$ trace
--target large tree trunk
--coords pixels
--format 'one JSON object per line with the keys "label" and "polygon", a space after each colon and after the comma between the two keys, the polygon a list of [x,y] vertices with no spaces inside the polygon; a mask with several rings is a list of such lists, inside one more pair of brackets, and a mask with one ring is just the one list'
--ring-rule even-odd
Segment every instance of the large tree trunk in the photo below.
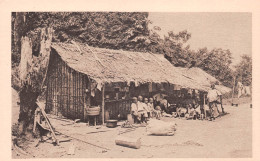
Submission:
{"label": "large tree trunk", "polygon": [[52,37],[52,33],[53,33],[52,29],[41,29],[40,39],[39,37],[40,42],[32,42],[35,43],[40,43],[40,52],[37,57],[32,55],[32,44],[31,40],[27,37],[23,37],[21,43],[21,52],[20,73],[21,89],[19,94],[20,98],[20,105],[19,126],[19,133],[22,134],[26,132],[31,132],[32,128],[33,121],[35,109],[37,108],[37,100],[42,91],[43,86],[45,82],[46,73],[47,73],[49,59],[50,53],[50,48]]}
{"label": "large tree trunk", "polygon": [[12,37],[12,41],[13,51],[11,52],[15,52],[12,55],[12,61],[16,62],[14,63],[19,63],[20,57],[19,58],[21,51],[21,39],[25,34],[25,27],[26,29],[25,21],[26,13],[24,12],[17,12],[12,14],[13,16],[12,15],[13,20],[12,27],[13,32]]}

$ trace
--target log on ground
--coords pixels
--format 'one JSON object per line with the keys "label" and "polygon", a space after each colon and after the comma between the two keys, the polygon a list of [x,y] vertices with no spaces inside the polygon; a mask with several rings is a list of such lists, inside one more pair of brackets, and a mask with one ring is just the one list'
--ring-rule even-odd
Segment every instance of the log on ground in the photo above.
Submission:
{"label": "log on ground", "polygon": [[119,145],[131,148],[139,149],[141,146],[141,142],[140,138],[131,138],[123,136],[118,136],[115,140],[116,145]]}

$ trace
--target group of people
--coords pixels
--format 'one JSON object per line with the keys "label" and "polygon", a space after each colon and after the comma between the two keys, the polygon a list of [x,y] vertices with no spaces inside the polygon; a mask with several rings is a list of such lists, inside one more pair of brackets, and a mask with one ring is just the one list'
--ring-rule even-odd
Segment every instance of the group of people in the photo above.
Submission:
{"label": "group of people", "polygon": [[153,98],[143,98],[142,96],[138,96],[138,98],[134,97],[132,98],[133,100],[131,106],[131,113],[134,119],[134,122],[137,123],[147,123],[147,121],[151,118],[156,117],[154,118],[160,119],[161,115],[161,110],[160,106],[158,106],[154,107],[154,102]]}
{"label": "group of people", "polygon": [[201,104],[195,104],[191,103],[186,105],[186,107],[180,107],[176,109],[175,117],[179,117],[183,116],[187,119],[198,119],[196,118],[203,119],[207,119],[211,121],[216,119],[215,118],[219,115],[218,103],[219,105],[220,103],[223,115],[225,113],[224,110],[222,103],[222,94],[216,89],[214,84],[212,84],[211,87],[212,88],[208,91],[207,96],[206,103],[205,101]]}
{"label": "group of people", "polygon": [[179,117],[184,117],[187,119],[206,119],[213,120],[219,115],[219,111],[217,105],[217,104],[221,104],[222,113],[224,113],[224,109],[222,105],[222,94],[216,89],[214,84],[213,84],[207,94],[206,102],[201,100],[200,99],[201,104],[187,97],[183,103],[185,103],[181,106],[175,105],[174,107],[170,107],[174,105],[173,104],[169,104],[167,100],[165,98],[158,101],[158,99],[150,98],[143,98],[142,96],[138,96],[138,98],[134,97],[131,106],[131,113],[135,121],[135,123],[147,123],[148,120],[155,117],[156,119],[160,119],[162,115],[168,116]]}

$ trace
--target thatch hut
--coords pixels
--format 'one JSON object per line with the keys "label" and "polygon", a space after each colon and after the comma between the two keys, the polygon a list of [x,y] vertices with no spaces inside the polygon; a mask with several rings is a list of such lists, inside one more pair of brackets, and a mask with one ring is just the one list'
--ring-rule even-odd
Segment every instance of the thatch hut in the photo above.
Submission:
{"label": "thatch hut", "polygon": [[47,76],[46,111],[56,114],[60,113],[64,116],[71,119],[77,119],[86,120],[87,118],[86,110],[92,106],[100,105],[102,110],[101,117],[104,124],[105,114],[106,110],[112,117],[116,117],[119,114],[125,117],[130,110],[130,97],[142,93],[147,95],[155,89],[156,84],[163,84],[169,87],[173,85],[179,85],[185,88],[189,88],[201,90],[207,90],[207,88],[181,73],[181,71],[176,68],[166,59],[162,55],[158,54],[134,52],[119,50],[113,50],[90,47],[86,44],[66,43],[52,43],[49,65]]}
{"label": "thatch hut", "polygon": [[222,94],[227,93],[231,91],[231,89],[221,84],[221,82],[214,77],[209,74],[205,71],[197,67],[194,67],[190,68],[178,68],[184,75],[188,76],[192,79],[201,84],[202,86],[207,87],[207,90],[210,89],[211,84],[215,84],[216,89],[220,91]]}

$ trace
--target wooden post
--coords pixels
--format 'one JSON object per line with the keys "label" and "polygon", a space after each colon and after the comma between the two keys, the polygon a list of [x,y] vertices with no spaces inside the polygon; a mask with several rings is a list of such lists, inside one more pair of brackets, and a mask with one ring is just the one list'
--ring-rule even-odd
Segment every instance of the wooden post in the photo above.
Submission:
{"label": "wooden post", "polygon": [[87,86],[86,86],[88,90],[88,92],[86,94],[86,109],[85,107],[86,116],[85,114],[86,120],[88,120],[89,123],[89,116],[87,116],[87,110],[86,112],[87,108],[90,108],[91,102],[91,81],[86,75],[87,79],[86,77]]}
{"label": "wooden post", "polygon": [[203,102],[204,116],[206,120],[207,116],[207,112],[205,108],[206,103],[205,105],[206,101],[205,103],[205,93],[203,93]]}
{"label": "wooden post", "polygon": [[102,88],[102,122],[103,126],[105,122],[105,102],[104,97],[105,87],[105,83]]}
{"label": "wooden post", "polygon": [[233,81],[234,79],[233,83],[232,96],[232,102],[231,100],[232,103],[232,107],[233,105],[233,100],[234,94],[235,82],[236,77],[234,77]]}

